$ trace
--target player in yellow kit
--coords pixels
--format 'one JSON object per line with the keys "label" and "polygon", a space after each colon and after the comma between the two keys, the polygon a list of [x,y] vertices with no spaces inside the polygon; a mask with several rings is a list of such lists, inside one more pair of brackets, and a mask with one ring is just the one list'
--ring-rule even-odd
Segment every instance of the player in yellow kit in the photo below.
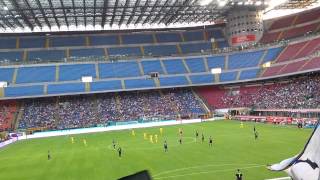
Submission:
{"label": "player in yellow kit", "polygon": [[158,135],[157,134],[153,135],[155,136],[155,143],[158,143]]}
{"label": "player in yellow kit", "polygon": [[149,138],[150,138],[150,142],[153,143],[154,143],[153,139],[153,135],[150,135]]}

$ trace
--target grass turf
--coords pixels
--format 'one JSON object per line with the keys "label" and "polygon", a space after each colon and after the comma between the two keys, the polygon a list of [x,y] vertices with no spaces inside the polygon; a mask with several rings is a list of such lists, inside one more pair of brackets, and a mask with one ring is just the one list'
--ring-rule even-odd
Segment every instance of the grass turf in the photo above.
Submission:
{"label": "grass turf", "polygon": [[[146,169],[150,172],[154,179],[176,180],[201,179],[234,179],[234,175],[237,168],[241,169],[246,180],[259,180],[285,176],[284,172],[271,172],[266,169],[266,164],[278,162],[294,155],[301,151],[312,130],[308,129],[300,130],[294,127],[262,124],[255,124],[259,134],[259,139],[254,141],[253,123],[244,123],[244,128],[240,128],[240,123],[236,121],[218,121],[193,124],[163,127],[164,135],[159,137],[159,142],[153,144],[148,140],[143,140],[143,133],[154,134],[159,134],[159,127],[142,129],[136,129],[134,138],[129,130],[89,134],[73,135],[76,143],[71,144],[71,136],[64,136],[20,141],[0,150],[0,180],[19,180],[23,179],[42,180],[62,180],[66,179],[89,180],[116,179],[135,172]],[[112,139],[116,140],[123,149],[123,157],[119,158],[117,153],[112,147]],[[202,131],[206,138],[205,142],[195,141],[195,130],[199,130],[200,138]],[[183,145],[178,144],[178,128],[183,128]],[[169,152],[165,153],[163,149],[163,142],[165,138],[168,142]],[[210,149],[207,138],[211,135],[214,139],[214,145]],[[47,161],[47,153],[50,149],[52,159]],[[84,138],[88,142],[86,147],[83,142]]]}

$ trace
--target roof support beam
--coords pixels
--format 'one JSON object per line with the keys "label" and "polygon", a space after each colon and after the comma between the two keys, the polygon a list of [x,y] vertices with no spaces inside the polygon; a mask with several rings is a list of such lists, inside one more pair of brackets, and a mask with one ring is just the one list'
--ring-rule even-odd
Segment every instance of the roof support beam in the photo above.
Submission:
{"label": "roof support beam", "polygon": [[[69,27],[69,23],[67,17],[67,15],[65,11],[65,7],[63,1],[64,0],[60,0],[61,5],[63,9],[63,11],[65,22],[67,26],[68,27]],[[50,2],[51,0],[48,1]],[[52,4],[52,3],[51,2],[51,4]]]}
{"label": "roof support beam", "polygon": [[33,17],[34,20],[37,25],[42,29],[42,25],[39,21],[37,17],[36,18],[35,14],[31,8],[30,4],[29,4],[28,0],[24,0],[24,4],[26,4],[29,12],[30,12]]}
{"label": "roof support beam", "polygon": [[147,17],[142,24],[144,24],[148,22],[149,22],[150,18],[151,20],[152,14],[153,14],[155,9],[159,3],[160,1],[161,0],[156,0],[156,1],[152,7],[151,11],[148,13],[150,13]]}
{"label": "roof support beam", "polygon": [[86,12],[86,5],[85,0],[83,0],[83,4],[84,18],[84,25],[86,28],[87,24],[87,18],[86,15],[87,17]]}
{"label": "roof support beam", "polygon": [[141,20],[142,17],[144,17],[142,16],[146,14],[146,9],[149,3],[149,0],[146,0],[145,5],[145,6],[141,8],[141,10],[140,14],[138,18],[135,22],[134,24],[138,24]]}
{"label": "roof support beam", "polygon": [[[169,1],[170,0],[166,0],[163,6],[161,6],[161,10],[160,8],[159,12],[162,12],[164,8],[165,7],[166,7]],[[161,13],[157,14],[157,16],[153,19],[151,23],[154,24],[160,17],[161,15],[159,14]]]}
{"label": "roof support beam", "polygon": [[102,16],[102,20],[101,24],[102,28],[104,27],[106,20],[106,14],[108,6],[108,0],[104,0],[104,4]]}
{"label": "roof support beam", "polygon": [[97,25],[96,24],[96,0],[94,0],[94,4],[93,15],[93,26]]}
{"label": "roof support beam", "polygon": [[168,10],[166,14],[159,22],[159,24],[164,22],[167,18],[169,16],[168,13],[172,13],[174,9],[174,7],[178,5],[179,1],[180,0],[175,0],[174,5],[173,3],[173,7],[172,5],[170,9],[169,10],[169,12]]}
{"label": "roof support beam", "polygon": [[132,20],[135,15],[136,9],[137,11],[137,7],[140,3],[140,0],[136,0],[134,8],[131,15],[128,20],[126,24],[127,24],[127,25],[131,23]]}
{"label": "roof support beam", "polygon": [[43,17],[45,21],[47,26],[51,29],[51,25],[48,20],[45,13],[39,0],[36,0],[37,5],[40,10]]}
{"label": "roof support beam", "polygon": [[118,24],[120,27],[122,25],[124,18],[125,17],[127,8],[130,2],[130,0],[126,0],[123,10],[123,12],[122,12],[120,20]]}
{"label": "roof support beam", "polygon": [[116,11],[118,7],[118,4],[119,0],[116,0],[115,3],[113,10],[113,13],[112,18],[110,23],[110,27],[112,27],[112,25],[113,25],[116,14]]}
{"label": "roof support beam", "polygon": [[[191,1],[192,0],[185,0],[182,5],[183,6],[178,7],[180,8],[175,12],[175,14],[170,17],[165,24],[167,25],[171,23],[177,16],[178,18],[177,14],[178,15],[178,12],[182,11],[182,10],[187,8],[185,8],[187,4],[188,5]],[[178,16],[180,17],[181,17],[183,16]]]}
{"label": "roof support beam", "polygon": [[[33,26],[28,19],[24,14],[24,13],[20,11],[19,6],[17,6],[17,2],[14,0],[12,1],[11,1],[16,11],[22,18],[25,24],[31,29],[33,29]],[[24,28],[24,25],[23,25],[19,22],[15,16],[15,13],[14,15],[10,9],[9,11],[17,25],[18,25],[23,28]],[[1,0],[3,5],[7,6],[6,3],[2,0]]]}

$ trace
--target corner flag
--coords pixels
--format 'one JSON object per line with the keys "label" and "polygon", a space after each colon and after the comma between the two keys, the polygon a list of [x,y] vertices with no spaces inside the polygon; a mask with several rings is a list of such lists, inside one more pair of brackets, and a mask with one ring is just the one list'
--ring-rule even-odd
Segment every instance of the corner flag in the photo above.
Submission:
{"label": "corner flag", "polygon": [[271,170],[276,171],[286,171],[293,180],[320,180],[320,172],[319,168],[320,162],[320,133],[319,120],[317,124],[317,125],[309,139],[302,152],[299,154],[295,156],[288,159],[284,160],[278,164],[275,164],[269,167],[267,167]]}

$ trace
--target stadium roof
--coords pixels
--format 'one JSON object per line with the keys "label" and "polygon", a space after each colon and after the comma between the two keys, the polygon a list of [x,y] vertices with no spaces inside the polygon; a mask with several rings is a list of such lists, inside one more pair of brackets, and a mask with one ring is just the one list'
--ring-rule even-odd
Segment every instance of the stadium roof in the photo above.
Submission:
{"label": "stadium roof", "polygon": [[226,13],[231,8],[235,5],[240,5],[265,6],[273,0],[0,0],[0,33],[39,32],[64,31],[109,30],[155,28],[168,28],[205,25],[224,22]]}

